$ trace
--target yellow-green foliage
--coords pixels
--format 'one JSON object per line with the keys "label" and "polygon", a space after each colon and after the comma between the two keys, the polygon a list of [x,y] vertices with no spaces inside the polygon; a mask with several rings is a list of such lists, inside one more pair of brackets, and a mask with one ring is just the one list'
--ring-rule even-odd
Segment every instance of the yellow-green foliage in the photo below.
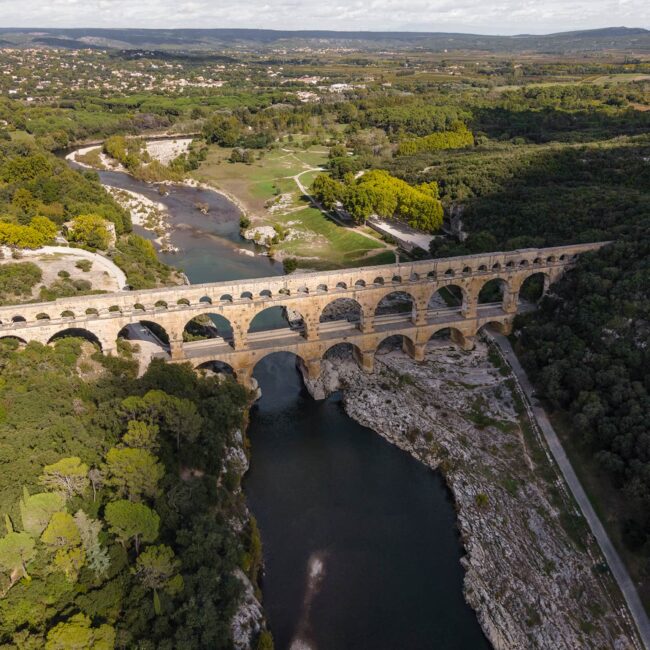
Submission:
{"label": "yellow-green foliage", "polygon": [[343,192],[343,203],[356,221],[361,222],[373,214],[386,218],[394,218],[406,222],[414,228],[430,231],[438,229],[442,225],[443,209],[438,197],[438,185],[434,182],[413,186],[400,179],[394,177],[384,170],[371,170],[356,180],[346,179],[347,186]]}
{"label": "yellow-green foliage", "polygon": [[23,530],[35,537],[40,536],[45,529],[50,519],[54,512],[61,511],[65,503],[65,499],[63,495],[59,493],[51,493],[47,492],[30,495],[25,488],[23,498],[19,504]]}
{"label": "yellow-green foliage", "polygon": [[57,625],[48,633],[44,650],[85,650],[89,648],[96,650],[112,650],[115,645],[115,631],[113,627],[103,623],[98,627],[92,627],[91,619],[83,614],[77,614]]}
{"label": "yellow-green foliage", "polygon": [[397,155],[413,155],[420,152],[427,152],[446,149],[458,149],[472,146],[474,143],[474,137],[472,133],[464,124],[460,123],[453,130],[447,131],[435,132],[425,136],[401,141],[398,147]]}
{"label": "yellow-green foliage", "polygon": [[110,238],[105,219],[98,215],[92,214],[78,216],[73,220],[69,235],[71,241],[84,244],[92,248],[104,250],[107,248],[110,242]]}
{"label": "yellow-green foliage", "polygon": [[35,217],[29,225],[23,225],[12,223],[0,222],[0,244],[21,248],[28,248],[32,249],[39,248],[44,245],[51,242],[56,234],[57,228],[55,224],[45,217]]}
{"label": "yellow-green foliage", "polygon": [[148,155],[145,149],[143,152],[144,142],[141,138],[130,138],[128,139],[123,136],[111,136],[105,140],[103,147],[105,153],[123,165],[130,171],[137,169],[143,161],[148,160]]}

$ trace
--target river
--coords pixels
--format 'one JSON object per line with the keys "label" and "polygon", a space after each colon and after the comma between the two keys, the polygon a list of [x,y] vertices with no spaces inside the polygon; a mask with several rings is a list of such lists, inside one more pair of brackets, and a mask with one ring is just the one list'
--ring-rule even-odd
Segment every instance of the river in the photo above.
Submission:
{"label": "river", "polygon": [[[265,608],[278,650],[421,650],[481,650],[490,648],[473,613],[462,597],[461,544],[456,531],[454,508],[442,477],[344,414],[339,395],[315,402],[307,393],[293,357],[284,353],[263,359],[254,371],[263,395],[252,409],[249,432],[252,445],[251,466],[243,484],[247,498],[259,525],[264,548],[265,573],[262,586]],[[165,262],[182,268],[192,283],[282,274],[282,266],[264,257],[239,254],[238,249],[254,249],[238,235],[238,209],[219,193],[174,185],[167,196],[160,196],[155,188],[118,172],[99,172],[103,183],[137,192],[164,204],[171,214],[171,242],[180,252],[160,256]],[[194,206],[197,201],[208,203],[210,211],[204,216]]]}

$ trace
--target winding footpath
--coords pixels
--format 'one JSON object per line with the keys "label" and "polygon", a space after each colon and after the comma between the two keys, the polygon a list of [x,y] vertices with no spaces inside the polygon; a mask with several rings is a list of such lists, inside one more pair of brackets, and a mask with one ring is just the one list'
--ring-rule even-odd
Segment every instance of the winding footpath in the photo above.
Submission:
{"label": "winding footpath", "polygon": [[498,346],[512,369],[516,378],[528,401],[533,415],[560,470],[603,553],[611,571],[625,599],[645,648],[650,650],[650,622],[631,577],[591,504],[564,450],[560,441],[543,408],[534,395],[534,390],[509,341],[504,335],[492,332],[490,335]]}

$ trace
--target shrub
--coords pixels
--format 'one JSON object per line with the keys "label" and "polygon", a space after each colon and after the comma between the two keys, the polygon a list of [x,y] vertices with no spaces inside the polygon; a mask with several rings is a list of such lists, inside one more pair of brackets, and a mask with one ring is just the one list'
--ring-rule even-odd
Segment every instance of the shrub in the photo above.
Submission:
{"label": "shrub", "polygon": [[298,268],[298,261],[294,258],[287,258],[283,260],[283,267],[286,274],[290,274]]}

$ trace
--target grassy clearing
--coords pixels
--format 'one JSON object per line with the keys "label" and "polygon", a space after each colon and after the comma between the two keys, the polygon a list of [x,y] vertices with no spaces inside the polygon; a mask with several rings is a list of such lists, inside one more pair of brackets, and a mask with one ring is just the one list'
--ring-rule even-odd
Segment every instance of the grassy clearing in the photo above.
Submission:
{"label": "grassy clearing", "polygon": [[[336,224],[319,210],[310,206],[302,196],[293,177],[301,173],[301,182],[308,188],[319,172],[309,170],[326,164],[327,154],[322,146],[303,150],[296,148],[294,143],[283,143],[280,149],[265,153],[252,164],[229,163],[230,149],[211,147],[207,159],[193,175],[197,180],[224,190],[237,197],[247,209],[254,225],[282,226],[282,231],[290,231],[290,236],[274,245],[273,249],[284,257],[296,257],[301,267],[328,269],[375,264],[393,263],[396,259],[384,242],[373,235],[369,237]],[[274,200],[281,201],[280,205],[269,209]]]}
{"label": "grassy clearing", "polygon": [[[387,256],[368,255],[373,251],[380,251],[385,247],[381,242],[375,241],[346,228],[340,227],[315,208],[307,207],[300,210],[277,216],[275,221],[299,233],[304,233],[304,237],[297,238],[278,243],[274,248],[287,256],[310,258],[317,257],[323,264],[320,268],[332,268],[362,265],[370,258],[372,264],[388,263],[394,261],[394,255],[389,251]],[[304,265],[316,268],[309,258]]]}
{"label": "grassy clearing", "polygon": [[[328,155],[322,152],[322,148],[316,148],[303,151],[286,146],[287,152],[280,149],[262,153],[262,157],[251,164],[228,162],[232,150],[213,146],[210,150],[206,159],[192,175],[195,179],[226,191],[238,197],[253,215],[263,215],[266,202],[279,194],[298,191],[292,177],[311,168],[323,165]],[[316,173],[303,176],[305,184],[309,185],[315,177]]]}

